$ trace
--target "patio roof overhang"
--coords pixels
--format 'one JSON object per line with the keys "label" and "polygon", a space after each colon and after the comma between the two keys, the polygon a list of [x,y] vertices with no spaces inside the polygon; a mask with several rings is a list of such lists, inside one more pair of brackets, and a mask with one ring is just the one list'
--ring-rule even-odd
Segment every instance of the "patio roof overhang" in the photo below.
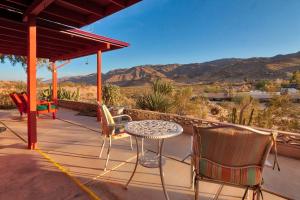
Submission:
{"label": "patio roof overhang", "polygon": [[[52,63],[53,94],[52,98],[54,102],[57,102],[57,68],[54,61],[61,60],[67,60],[93,54],[97,54],[97,100],[100,104],[102,100],[102,83],[101,79],[102,59],[102,52],[126,47],[130,44],[94,34],[77,29],[125,8],[140,1],[141,0],[38,0],[0,0],[0,53],[23,56],[27,56],[27,91],[29,98],[27,107],[28,149],[35,149],[37,144],[37,109],[36,58],[48,58]],[[98,120],[100,120],[100,112],[98,112]]]}
{"label": "patio roof overhang", "polygon": [[[74,28],[66,28],[65,26],[42,20],[37,21],[37,57],[50,59],[51,61],[72,59],[92,54],[96,54],[99,50],[103,52],[118,49],[129,46],[129,44],[125,42],[90,33]],[[23,17],[20,14],[1,9],[0,10],[0,53],[7,54],[12,54],[22,56],[27,56],[27,36],[28,38],[27,24],[19,21],[19,20],[6,19],[5,16],[12,16],[16,19]]]}
{"label": "patio roof overhang", "polygon": [[92,23],[96,21],[128,7],[142,0],[76,0],[0,0],[0,7],[5,8],[12,9],[21,13],[22,13],[22,21],[26,22],[29,15],[35,16],[62,24],[79,28]]}

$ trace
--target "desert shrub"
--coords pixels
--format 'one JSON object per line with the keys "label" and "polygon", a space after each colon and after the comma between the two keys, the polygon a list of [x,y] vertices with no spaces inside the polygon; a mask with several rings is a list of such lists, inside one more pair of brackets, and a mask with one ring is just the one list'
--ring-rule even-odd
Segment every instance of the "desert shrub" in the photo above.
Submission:
{"label": "desert shrub", "polygon": [[[78,87],[76,91],[73,91],[69,90],[60,87],[57,92],[57,95],[58,99],[65,100],[78,101],[80,97],[80,92]],[[39,96],[41,100],[48,100],[48,101],[52,100],[52,88],[50,84],[49,88],[44,89],[39,92]]]}
{"label": "desert shrub", "polygon": [[0,109],[10,109],[15,108],[15,105],[11,99],[9,95],[9,94],[13,92],[14,91],[8,90],[4,90],[0,92]]}
{"label": "desert shrub", "polygon": [[104,104],[108,106],[119,106],[121,102],[122,97],[120,91],[120,87],[116,85],[106,84],[105,84],[102,89],[102,96]]}
{"label": "desert shrub", "polygon": [[27,88],[27,86],[25,82],[19,81],[17,83],[16,81],[15,87],[15,91],[18,92],[26,92]]}
{"label": "desert shrub", "polygon": [[289,95],[281,95],[279,96],[275,96],[266,107],[265,109],[259,112],[256,122],[257,122],[258,126],[266,128],[272,128],[276,125],[277,127],[281,127],[281,129],[286,129],[290,125],[286,124],[289,123],[290,119],[288,117],[291,112],[292,104],[291,99]]}
{"label": "desert shrub", "polygon": [[78,87],[75,91],[68,90],[63,88],[59,88],[58,90],[58,94],[57,95],[58,99],[65,100],[67,100],[78,101],[80,97],[80,91]]}
{"label": "desert shrub", "polygon": [[255,84],[255,89],[260,90],[265,90],[266,85],[270,82],[266,80],[262,80],[258,82]]}
{"label": "desert shrub", "polygon": [[175,92],[174,99],[174,105],[173,112],[180,115],[185,115],[189,114],[193,111],[195,110],[195,104],[196,103],[192,102],[193,89],[190,87],[186,87],[188,88],[183,88],[179,89]]}
{"label": "desert shrub", "polygon": [[206,98],[202,97],[196,97],[198,98],[194,98],[193,97],[192,102],[194,106],[194,109],[190,111],[190,114],[194,116],[199,117],[203,119],[206,119],[210,111],[210,109],[208,105],[208,100]]}
{"label": "desert shrub", "polygon": [[209,93],[215,93],[226,92],[222,86],[214,84],[215,85],[209,85],[205,86],[204,91],[204,92]]}
{"label": "desert shrub", "polygon": [[280,91],[281,85],[281,84],[274,81],[264,80],[262,80],[260,81],[255,84],[255,88],[258,90],[260,90],[270,92],[275,92]]}
{"label": "desert shrub", "polygon": [[154,111],[165,112],[169,112],[173,106],[173,102],[171,97],[174,89],[171,83],[163,81],[159,79],[152,83],[151,93],[137,97],[136,104],[137,107],[141,109]]}

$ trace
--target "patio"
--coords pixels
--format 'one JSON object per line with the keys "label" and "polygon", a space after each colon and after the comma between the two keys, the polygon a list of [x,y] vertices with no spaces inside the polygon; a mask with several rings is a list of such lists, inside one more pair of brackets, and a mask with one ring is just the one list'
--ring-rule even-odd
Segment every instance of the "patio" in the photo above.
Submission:
{"label": "patio", "polygon": [[[14,197],[13,199],[64,199],[111,199],[164,199],[160,181],[158,169],[149,169],[139,166],[132,182],[129,186],[128,190],[124,190],[124,185],[130,176],[133,169],[136,156],[135,151],[131,151],[128,138],[114,141],[107,172],[103,170],[106,156],[98,158],[101,142],[98,123],[94,117],[79,116],[76,111],[61,108],[58,113],[58,120],[54,120],[45,115],[38,119],[38,129],[39,151],[26,151],[27,123],[26,117],[21,120],[16,110],[0,111],[0,121],[9,129],[0,135],[1,144],[0,148],[1,172],[1,179],[0,188],[4,188],[0,193],[0,199],[6,199]],[[166,162],[164,169],[167,188],[171,199],[193,199],[193,192],[190,188],[190,168],[188,155],[190,150],[190,135],[185,134],[166,141],[164,152]],[[300,166],[300,161],[285,157],[280,157],[281,171],[273,171],[270,167],[266,167],[264,174],[264,189],[294,199],[299,199],[300,195],[298,191],[300,174],[296,166]],[[200,182],[200,199],[241,199],[243,193],[242,189],[205,182]],[[264,199],[286,199],[277,195],[264,191]],[[147,151],[154,151],[157,147],[149,141],[146,141],[145,147]],[[3,170],[8,168],[11,170]],[[251,191],[249,197],[251,198]]]}

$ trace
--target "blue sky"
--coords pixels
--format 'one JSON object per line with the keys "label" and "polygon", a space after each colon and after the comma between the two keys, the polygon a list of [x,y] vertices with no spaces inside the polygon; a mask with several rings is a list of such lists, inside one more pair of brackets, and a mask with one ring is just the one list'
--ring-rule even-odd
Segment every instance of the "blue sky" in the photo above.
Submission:
{"label": "blue sky", "polygon": [[[237,57],[270,56],[300,51],[300,0],[295,0],[144,0],[136,5],[83,28],[85,30],[131,43],[131,47],[106,53],[103,56],[103,72],[118,68],[124,68],[146,64],[189,63],[200,62],[229,57]],[[59,71],[59,77],[94,73],[96,69],[95,55],[75,60],[70,64]],[[26,76],[23,69],[19,66],[14,67],[7,63],[0,65],[1,70],[0,79],[9,80],[25,80]],[[51,74],[45,69],[39,69],[38,77],[46,79],[51,78]]]}

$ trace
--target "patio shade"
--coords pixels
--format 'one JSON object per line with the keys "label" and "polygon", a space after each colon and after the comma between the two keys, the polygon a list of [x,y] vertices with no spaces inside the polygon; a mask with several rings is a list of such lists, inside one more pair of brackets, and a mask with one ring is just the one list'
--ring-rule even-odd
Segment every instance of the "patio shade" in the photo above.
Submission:
{"label": "patio shade", "polygon": [[[128,43],[105,37],[83,31],[78,29],[68,28],[68,29],[64,26],[46,21],[38,21],[37,32],[37,57],[42,58],[47,58],[53,61],[58,60],[64,60],[76,58],[93,54],[100,50],[103,52],[117,49],[129,46]],[[12,54],[22,56],[27,56],[27,42],[28,32],[26,23],[19,22],[16,20],[6,19],[2,16],[4,13],[0,8],[0,53],[7,54]],[[14,13],[12,14],[19,15]]]}
{"label": "patio shade", "polygon": [[5,8],[12,9],[19,12],[23,14],[22,19],[24,21],[28,20],[28,16],[32,15],[62,24],[79,28],[92,23],[96,21],[112,14],[128,7],[142,0],[0,0],[0,7]]}

